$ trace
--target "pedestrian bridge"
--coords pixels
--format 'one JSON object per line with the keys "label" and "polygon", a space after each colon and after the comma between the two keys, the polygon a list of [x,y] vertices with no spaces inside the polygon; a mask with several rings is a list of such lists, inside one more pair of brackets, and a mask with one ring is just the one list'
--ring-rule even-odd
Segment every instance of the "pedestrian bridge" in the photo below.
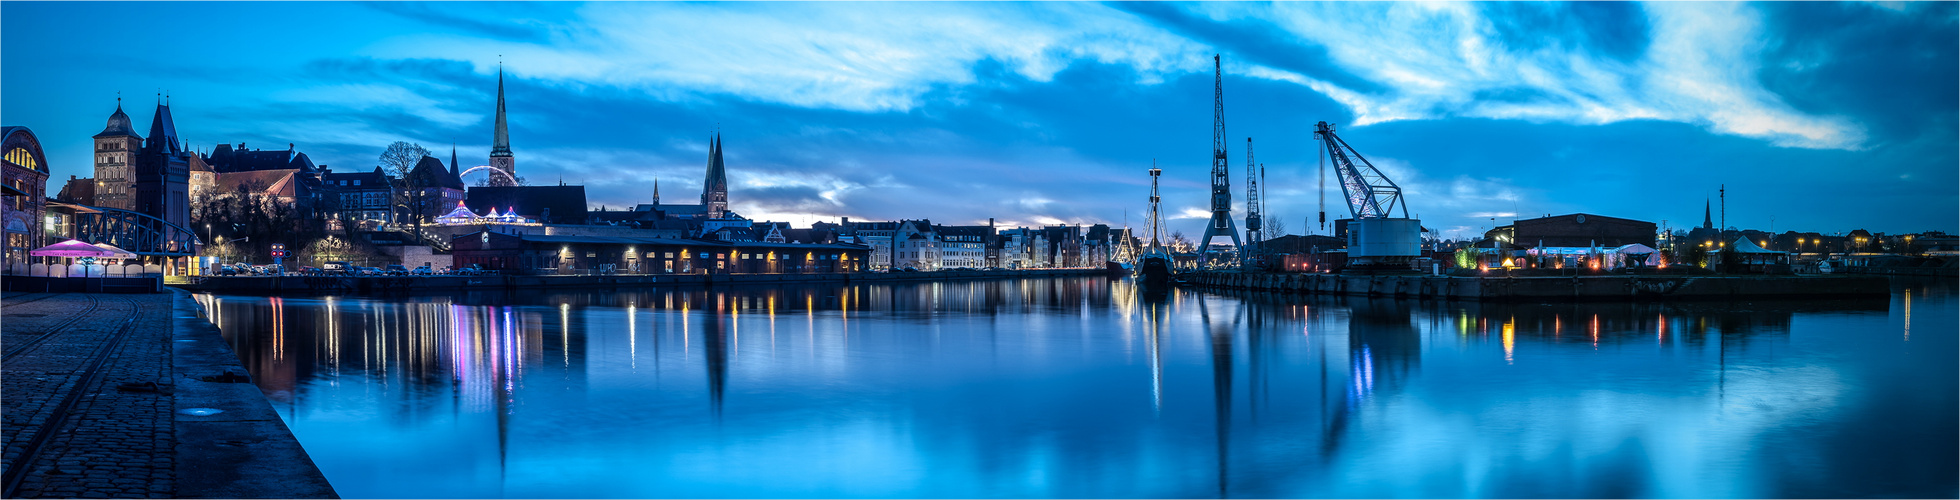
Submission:
{"label": "pedestrian bridge", "polygon": [[199,237],[189,229],[153,216],[133,211],[50,201],[47,205],[48,212],[69,215],[64,231],[50,231],[50,236],[70,238],[93,244],[110,244],[141,256],[178,257],[195,255],[202,243]]}

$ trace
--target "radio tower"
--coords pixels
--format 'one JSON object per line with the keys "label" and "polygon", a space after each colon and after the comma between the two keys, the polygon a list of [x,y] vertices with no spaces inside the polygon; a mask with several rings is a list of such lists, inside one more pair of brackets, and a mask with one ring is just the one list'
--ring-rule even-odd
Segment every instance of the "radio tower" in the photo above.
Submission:
{"label": "radio tower", "polygon": [[1252,138],[1248,137],[1247,144],[1247,189],[1246,246],[1241,253],[1243,266],[1250,267],[1256,265],[1256,254],[1261,253],[1261,245],[1264,239],[1261,216],[1263,211],[1261,206],[1260,187],[1258,176],[1259,170],[1255,164]]}
{"label": "radio tower", "polygon": [[1222,77],[1222,64],[1219,56],[1215,54],[1215,103],[1213,169],[1211,177],[1213,215],[1199,243],[1200,265],[1208,265],[1211,260],[1211,245],[1214,238],[1230,237],[1232,246],[1230,252],[1237,253],[1242,249],[1235,222],[1230,217],[1229,167],[1227,161],[1226,129],[1223,118]]}

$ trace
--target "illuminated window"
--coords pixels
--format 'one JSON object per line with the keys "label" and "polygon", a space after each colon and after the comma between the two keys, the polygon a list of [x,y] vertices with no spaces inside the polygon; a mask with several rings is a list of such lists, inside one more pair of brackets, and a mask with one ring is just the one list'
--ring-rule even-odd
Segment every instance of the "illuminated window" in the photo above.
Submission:
{"label": "illuminated window", "polygon": [[6,152],[5,160],[20,166],[33,170],[39,170],[40,168],[30,152],[23,148],[15,148]]}

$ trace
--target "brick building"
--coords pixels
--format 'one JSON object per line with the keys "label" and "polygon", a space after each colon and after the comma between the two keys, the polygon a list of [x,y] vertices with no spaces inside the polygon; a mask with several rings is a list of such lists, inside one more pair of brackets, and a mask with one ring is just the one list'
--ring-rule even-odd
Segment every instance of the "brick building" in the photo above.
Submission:
{"label": "brick building", "polygon": [[1569,214],[1532,219],[1521,219],[1510,225],[1496,227],[1485,236],[1504,243],[1532,247],[1586,247],[1590,246],[1613,247],[1631,244],[1640,244],[1652,247],[1656,245],[1657,224],[1650,222],[1589,214]]}

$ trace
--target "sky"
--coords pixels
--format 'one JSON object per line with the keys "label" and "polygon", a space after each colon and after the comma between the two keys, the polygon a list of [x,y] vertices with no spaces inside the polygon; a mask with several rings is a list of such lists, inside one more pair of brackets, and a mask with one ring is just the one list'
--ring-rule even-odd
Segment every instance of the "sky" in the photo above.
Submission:
{"label": "sky", "polygon": [[1328,234],[1315,220],[1324,202],[1328,221],[1349,216],[1335,178],[1323,188],[1314,124],[1322,121],[1403,189],[1409,212],[1442,238],[1467,238],[1516,218],[1585,213],[1651,221],[1681,230],[1699,225],[1707,202],[1730,227],[1765,230],[1910,232],[1960,230],[1960,66],[1955,3],[1537,3],[915,3],[25,2],[0,2],[0,122],[34,129],[52,165],[51,193],[70,176],[91,176],[90,141],[123,96],[126,110],[146,135],[158,93],[167,92],[178,133],[200,151],[225,142],[262,150],[293,147],[337,171],[373,169],[388,143],[407,140],[447,155],[453,143],[465,167],[487,164],[500,61],[517,172],[531,184],[584,184],[590,204],[616,209],[650,201],[656,180],[665,203],[694,203],[701,191],[710,135],[723,136],[732,209],[755,220],[793,221],[928,219],[943,224],[1145,224],[1151,165],[1163,168],[1163,211],[1171,228],[1195,237],[1209,218],[1215,53],[1220,59],[1235,218],[1243,225],[1248,137],[1265,174],[1264,209],[1293,234]]}

